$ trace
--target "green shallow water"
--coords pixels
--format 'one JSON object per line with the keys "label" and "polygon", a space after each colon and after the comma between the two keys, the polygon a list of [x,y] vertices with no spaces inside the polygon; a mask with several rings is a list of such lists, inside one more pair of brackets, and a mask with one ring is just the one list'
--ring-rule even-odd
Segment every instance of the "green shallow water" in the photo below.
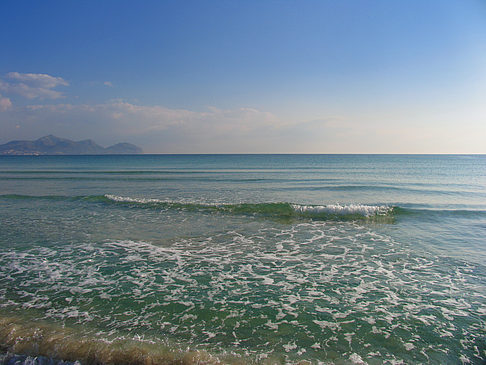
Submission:
{"label": "green shallow water", "polygon": [[[486,249],[486,159],[482,156],[320,156],[319,155],[150,156],[69,156],[0,158],[0,307],[2,347],[5,351],[89,363],[147,363],[217,362],[294,363],[305,360],[315,363],[483,363],[486,358]],[[115,175],[114,179],[98,179]]]}

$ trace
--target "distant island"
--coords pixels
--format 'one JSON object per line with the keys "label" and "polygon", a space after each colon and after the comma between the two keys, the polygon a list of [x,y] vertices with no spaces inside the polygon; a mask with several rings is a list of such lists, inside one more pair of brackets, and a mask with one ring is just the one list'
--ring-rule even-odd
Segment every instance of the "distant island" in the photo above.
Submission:
{"label": "distant island", "polygon": [[79,141],[74,141],[67,139],[57,137],[52,135],[49,135],[33,141],[11,141],[5,144],[0,145],[0,155],[88,155],[111,154],[140,154],[144,151],[139,147],[129,143],[119,143],[106,148],[102,147],[90,139]]}

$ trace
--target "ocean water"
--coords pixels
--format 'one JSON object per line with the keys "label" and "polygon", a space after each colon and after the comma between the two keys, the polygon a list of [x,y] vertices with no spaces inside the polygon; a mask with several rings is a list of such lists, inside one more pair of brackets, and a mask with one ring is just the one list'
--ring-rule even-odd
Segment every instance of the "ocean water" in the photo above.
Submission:
{"label": "ocean water", "polygon": [[481,364],[486,362],[486,156],[408,155],[140,155],[132,156],[0,156],[0,364],[166,364],[215,363],[258,364],[402,364]]}

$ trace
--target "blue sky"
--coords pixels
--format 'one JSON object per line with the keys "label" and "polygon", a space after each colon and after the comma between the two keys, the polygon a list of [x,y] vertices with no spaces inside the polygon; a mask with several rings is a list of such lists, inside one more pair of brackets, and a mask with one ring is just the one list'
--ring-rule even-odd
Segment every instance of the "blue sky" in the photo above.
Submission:
{"label": "blue sky", "polygon": [[120,1],[7,1],[0,2],[0,144],[15,139],[34,139],[49,133],[77,140],[92,138],[103,145],[126,140],[140,145],[148,152],[187,153],[486,153],[486,1]]}

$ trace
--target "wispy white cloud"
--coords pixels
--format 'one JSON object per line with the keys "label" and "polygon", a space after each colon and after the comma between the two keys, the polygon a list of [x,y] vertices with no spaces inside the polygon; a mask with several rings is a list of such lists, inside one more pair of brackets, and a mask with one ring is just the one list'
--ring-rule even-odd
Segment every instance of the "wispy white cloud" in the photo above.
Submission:
{"label": "wispy white cloud", "polygon": [[281,122],[278,118],[270,113],[251,108],[222,109],[214,107],[209,107],[202,111],[170,108],[158,105],[152,106],[139,105],[121,100],[113,100],[103,104],[43,104],[31,105],[20,108],[11,113],[9,126],[2,127],[6,130],[10,129],[14,134],[16,121],[22,120],[22,130],[27,131],[35,136],[51,133],[73,138],[93,138],[101,143],[109,143],[125,140],[140,144],[145,150],[155,152],[243,152],[255,146],[256,141],[262,142],[261,131],[277,128]]}
{"label": "wispy white cloud", "polygon": [[176,127],[191,133],[199,133],[206,129],[214,134],[224,134],[228,132],[243,132],[266,125],[271,125],[277,122],[277,118],[270,113],[264,112],[251,108],[221,109],[214,107],[209,107],[204,111],[193,111],[185,109],[174,109],[162,106],[149,106],[139,105],[120,100],[114,100],[107,103],[91,105],[86,104],[76,105],[70,104],[30,105],[25,108],[27,112],[35,113],[36,118],[41,119],[69,114],[70,118],[65,122],[71,125],[71,120],[83,119],[87,124],[89,120],[102,120],[104,124],[117,127],[119,132],[138,135],[156,131],[162,131]]}
{"label": "wispy white cloud", "polygon": [[17,72],[10,72],[5,76],[9,79],[27,83],[39,87],[52,88],[60,85],[67,86],[70,84],[61,77],[56,77],[45,74],[24,73],[24,74]]}
{"label": "wispy white cloud", "polygon": [[108,87],[113,87],[113,86],[112,82],[108,81],[104,81],[103,84],[104,85]]}
{"label": "wispy white cloud", "polygon": [[322,152],[335,147],[339,125],[338,118],[325,118],[302,123],[285,120],[271,113],[248,107],[226,109],[214,107],[208,107],[200,111],[171,108],[159,105],[147,106],[120,100],[113,100],[105,103],[95,104],[39,104],[26,106],[7,112],[8,116],[0,120],[0,126],[11,139],[31,139],[48,134],[53,134],[74,139],[92,138],[102,144],[109,144],[121,141],[127,141],[140,145],[146,152],[177,153],[263,153]]}
{"label": "wispy white cloud", "polygon": [[36,98],[43,99],[56,99],[64,97],[63,93],[53,89],[59,86],[67,86],[70,84],[61,77],[57,77],[46,74],[23,73],[15,72],[6,73],[4,80],[0,79],[0,90],[7,94],[16,94],[32,100]]}
{"label": "wispy white cloud", "polygon": [[[33,139],[50,133],[73,139],[93,138],[100,144],[107,145],[117,142],[126,141],[140,145],[146,152],[163,153],[355,153],[483,153],[486,142],[486,129],[483,118],[473,117],[485,115],[484,108],[461,115],[468,121],[467,128],[461,126],[455,127],[454,122],[459,115],[441,116],[427,115],[423,116],[403,115],[399,121],[398,116],[354,115],[338,115],[309,120],[292,121],[258,109],[245,107],[226,109],[211,107],[199,111],[186,109],[179,109],[158,105],[147,106],[120,100],[114,100],[97,104],[41,104],[11,108],[10,100],[5,102],[0,122],[0,141],[4,143],[11,139]],[[432,119],[435,125],[441,124],[443,128],[432,127],[427,124]]]}
{"label": "wispy white cloud", "polygon": [[12,107],[12,104],[10,99],[5,97],[2,97],[1,93],[0,96],[0,111],[6,111]]}

